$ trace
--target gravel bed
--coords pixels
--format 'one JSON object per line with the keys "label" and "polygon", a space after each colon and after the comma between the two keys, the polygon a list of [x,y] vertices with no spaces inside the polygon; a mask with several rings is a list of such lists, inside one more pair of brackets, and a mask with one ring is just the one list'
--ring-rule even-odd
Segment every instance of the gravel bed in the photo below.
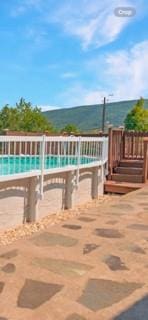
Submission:
{"label": "gravel bed", "polygon": [[56,224],[58,224],[62,221],[65,221],[71,218],[73,218],[83,214],[84,213],[85,215],[85,209],[91,208],[98,208],[107,203],[115,200],[119,196],[109,195],[98,196],[100,197],[96,200],[93,200],[83,205],[77,207],[73,209],[60,211],[55,214],[52,214],[48,215],[42,219],[34,223],[28,223],[9,229],[0,231],[0,246],[6,245],[11,243],[19,239],[21,239],[31,235],[39,231],[44,230]]}

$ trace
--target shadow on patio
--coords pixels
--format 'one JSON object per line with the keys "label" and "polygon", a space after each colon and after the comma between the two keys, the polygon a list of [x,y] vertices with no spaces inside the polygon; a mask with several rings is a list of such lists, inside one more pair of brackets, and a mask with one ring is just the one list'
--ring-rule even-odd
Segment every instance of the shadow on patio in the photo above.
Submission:
{"label": "shadow on patio", "polygon": [[128,309],[120,314],[121,315],[116,316],[113,320],[146,320],[148,319],[148,295],[145,295],[145,296],[134,304]]}

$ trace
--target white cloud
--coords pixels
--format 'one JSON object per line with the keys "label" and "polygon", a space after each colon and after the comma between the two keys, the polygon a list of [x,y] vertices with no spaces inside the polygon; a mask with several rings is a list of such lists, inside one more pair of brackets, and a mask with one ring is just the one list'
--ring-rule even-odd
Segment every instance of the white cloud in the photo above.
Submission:
{"label": "white cloud", "polygon": [[103,97],[107,95],[107,92],[100,88],[93,89],[86,87],[83,85],[79,83],[75,83],[74,85],[68,88],[67,89],[66,91],[59,95],[59,99],[60,101],[64,101],[64,103],[62,103],[62,106],[67,107],[78,106],[82,105],[97,104],[102,103],[103,99]]}
{"label": "white cloud", "polygon": [[46,48],[44,47],[50,46],[50,40],[48,36],[48,32],[45,29],[41,27],[37,27],[31,26],[33,27],[28,27],[24,28],[24,31],[25,37],[31,44],[33,46],[37,47],[42,50],[42,48]]}
{"label": "white cloud", "polygon": [[[81,42],[83,48],[94,47],[100,47],[117,39],[124,28],[138,16],[138,11],[137,6],[142,6],[143,0],[106,0],[102,1],[96,0],[64,0],[60,1],[50,0],[18,0],[18,5],[15,9],[18,15],[28,11],[33,8],[39,10],[41,14],[40,21],[43,21],[43,29],[39,30],[30,29],[28,33],[29,40],[34,38],[40,47],[43,40],[48,39],[48,32],[44,31],[45,23],[55,23],[60,25],[60,29],[64,30],[68,34],[77,37]],[[60,69],[58,73],[62,79],[73,79],[73,85],[66,90],[66,92],[58,94],[57,98],[60,104],[70,106],[74,105],[100,103],[103,96],[109,93],[114,93],[114,100],[135,99],[142,95],[146,97],[148,90],[148,41],[144,41],[136,44],[131,48],[116,51],[106,54],[100,54],[96,57],[98,50],[95,51],[95,57],[94,61],[88,61],[87,66],[82,61],[81,66],[82,73],[86,74],[86,79],[84,76],[84,83],[78,82],[76,73],[68,71],[62,74],[60,66],[55,64],[48,65],[47,69]],[[134,18],[117,18],[114,14],[114,9],[118,6],[134,6],[137,10],[137,16]],[[48,106],[42,106],[43,110],[54,109],[58,107]],[[43,3],[47,10],[43,10]],[[76,60],[75,65],[78,66]],[[88,82],[89,76],[91,80]],[[69,70],[71,67],[67,67]],[[87,80],[87,85],[85,84]]]}
{"label": "white cloud", "polygon": [[76,73],[72,72],[66,72],[62,74],[61,73],[61,78],[66,79],[71,79],[76,77],[78,75]]}
{"label": "white cloud", "polygon": [[106,0],[102,1],[96,0],[64,0],[60,1],[50,0],[18,0],[18,5],[14,7],[11,13],[15,17],[23,14],[28,12],[28,10],[37,10],[40,14],[40,21],[47,23],[52,23],[59,24],[65,32],[65,33],[73,36],[78,38],[81,42],[83,49],[87,49],[89,47],[100,47],[107,44],[112,42],[117,39],[119,35],[126,26],[134,20],[135,18],[129,18],[125,17],[123,18],[115,16],[114,11],[116,7],[132,6],[137,9],[137,13],[136,18],[140,15],[140,10],[143,5],[143,0]]}
{"label": "white cloud", "polygon": [[43,111],[49,111],[53,110],[60,109],[60,107],[48,105],[39,105],[38,107]]}
{"label": "white cloud", "polygon": [[105,64],[106,62],[106,77],[110,79],[111,83],[111,87],[118,100],[119,99],[133,99],[143,95],[143,96],[147,95],[148,91],[148,54],[147,56],[148,48],[148,41],[144,41],[135,45],[131,49],[119,51],[113,54],[109,54],[106,59]]}
{"label": "white cloud", "polygon": [[95,104],[99,104],[103,102],[103,97],[106,96],[107,96],[107,92],[99,90],[91,90],[89,91],[88,91],[84,97],[84,104],[88,105]]}
{"label": "white cloud", "polygon": [[[88,66],[85,62],[85,68],[88,67],[87,71],[93,73],[95,81],[96,85],[90,83],[90,87],[82,84],[83,83],[74,83],[71,87],[67,88],[66,92],[60,95],[60,101],[64,101],[67,106],[71,106],[93,104],[101,103],[104,96],[108,97],[110,102],[115,101],[132,99],[136,99],[142,96],[148,98],[148,54],[147,56],[148,48],[148,41],[144,41],[134,45],[132,48],[125,50],[121,50],[101,56],[91,61],[88,61]],[[113,94],[113,97],[110,97],[109,94]]]}
{"label": "white cloud", "polygon": [[12,9],[11,11],[11,15],[12,17],[16,17],[21,15],[24,14],[25,10],[25,7],[23,5],[19,5],[18,7]]}
{"label": "white cloud", "polygon": [[95,0],[92,1],[88,0],[77,0],[73,1],[69,0],[64,0],[66,1],[62,1],[62,5],[55,12],[48,16],[49,22],[59,23],[64,28],[65,32],[69,34],[77,37],[81,40],[84,50],[90,46],[99,47],[115,40],[128,23],[132,22],[133,18],[122,18],[116,17],[114,13],[114,9],[119,6],[129,6],[133,4],[136,6],[138,2],[137,0],[116,0],[112,1],[108,0],[101,1]]}
{"label": "white cloud", "polygon": [[11,11],[11,16],[16,17],[22,15],[27,12],[31,9],[35,9],[40,10],[42,4],[42,0],[18,0],[17,6],[14,6],[12,10]]}

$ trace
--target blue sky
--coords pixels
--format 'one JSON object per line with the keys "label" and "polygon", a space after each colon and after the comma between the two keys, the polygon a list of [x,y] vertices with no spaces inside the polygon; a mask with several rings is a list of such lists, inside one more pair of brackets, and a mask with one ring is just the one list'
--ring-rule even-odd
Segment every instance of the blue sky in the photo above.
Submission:
{"label": "blue sky", "polygon": [[[112,93],[115,95],[109,100],[121,100],[138,98],[140,96],[148,97],[148,0],[142,0],[54,0],[0,0],[0,41],[1,45],[0,52],[0,107],[7,103],[13,105],[22,97],[36,105],[41,106],[43,110],[50,109],[57,107],[73,106],[85,104],[101,103],[103,96]],[[136,9],[136,15],[133,17],[117,17],[114,13],[114,9],[121,6],[128,7],[132,7]]]}

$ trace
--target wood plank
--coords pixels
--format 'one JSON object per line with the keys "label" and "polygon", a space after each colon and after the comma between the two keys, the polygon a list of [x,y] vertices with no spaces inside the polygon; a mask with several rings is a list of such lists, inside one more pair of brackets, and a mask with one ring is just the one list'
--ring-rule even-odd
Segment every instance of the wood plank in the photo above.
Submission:
{"label": "wood plank", "polygon": [[138,183],[142,183],[143,181],[143,176],[141,175],[132,175],[124,174],[120,174],[114,173],[116,174],[112,174],[111,180],[116,181],[127,182]]}
{"label": "wood plank", "polygon": [[114,173],[122,174],[135,175],[142,175],[143,173],[143,168],[131,167],[123,167],[125,166],[121,167],[122,166],[114,168]]}
{"label": "wood plank", "polygon": [[134,167],[135,169],[135,167],[139,168],[143,168],[143,160],[134,160],[130,159],[132,160],[126,159],[124,159],[120,161],[119,166],[124,167]]}
{"label": "wood plank", "polygon": [[137,184],[133,183],[123,182],[117,182],[113,181],[109,180],[111,181],[106,181],[104,184],[104,192],[106,193],[110,193],[125,194],[139,189],[143,187],[144,187],[145,184],[141,183],[142,184],[135,183]]}

